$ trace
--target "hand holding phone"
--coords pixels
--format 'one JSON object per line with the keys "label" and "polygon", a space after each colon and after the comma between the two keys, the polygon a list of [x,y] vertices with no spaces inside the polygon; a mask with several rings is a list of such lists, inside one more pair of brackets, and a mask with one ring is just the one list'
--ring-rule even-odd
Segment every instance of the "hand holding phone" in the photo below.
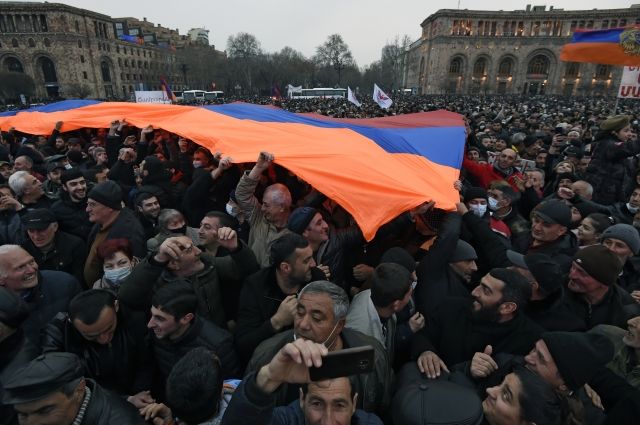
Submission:
{"label": "hand holding phone", "polygon": [[366,346],[356,347],[330,352],[322,358],[322,365],[319,367],[309,367],[309,374],[311,381],[318,381],[340,377],[372,372],[374,367],[375,353],[373,346],[368,345]]}

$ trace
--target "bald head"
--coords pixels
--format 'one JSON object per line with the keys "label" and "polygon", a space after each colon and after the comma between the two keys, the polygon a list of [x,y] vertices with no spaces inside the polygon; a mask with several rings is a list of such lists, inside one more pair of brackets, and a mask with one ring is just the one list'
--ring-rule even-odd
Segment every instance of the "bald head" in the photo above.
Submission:
{"label": "bald head", "polygon": [[292,200],[289,189],[284,184],[276,183],[266,188],[263,196],[263,200],[261,210],[266,221],[275,225],[278,227],[284,227],[289,217]]}
{"label": "bald head", "polygon": [[593,192],[593,188],[591,184],[583,180],[579,180],[572,183],[571,188],[575,194],[578,194],[582,198],[588,200],[592,199]]}
{"label": "bald head", "polygon": [[501,151],[497,161],[500,168],[505,169],[514,166],[516,160],[518,156],[516,152],[512,149],[508,148]]}

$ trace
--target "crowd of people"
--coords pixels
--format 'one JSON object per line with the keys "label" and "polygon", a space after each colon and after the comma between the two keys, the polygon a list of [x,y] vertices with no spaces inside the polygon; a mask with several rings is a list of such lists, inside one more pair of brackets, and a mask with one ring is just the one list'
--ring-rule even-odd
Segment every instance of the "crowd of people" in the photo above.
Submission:
{"label": "crowd of people", "polygon": [[[136,128],[122,119],[103,128],[61,133],[62,121],[46,136],[33,136],[9,129],[0,133],[0,424],[382,424],[466,423],[559,425],[636,424],[640,415],[640,148],[637,105],[622,102],[613,116],[613,102],[603,99],[408,96],[397,99],[387,112],[366,102],[361,109],[342,100],[275,101],[286,110],[356,118],[446,109],[465,115],[467,141],[459,180],[452,184],[461,196],[456,211],[442,211],[428,201],[387,222],[368,243],[347,210],[280,165],[267,145],[252,164],[238,164],[187,139],[153,127]],[[320,367],[328,354],[365,346],[375,354],[366,371],[311,382],[309,369]]]}

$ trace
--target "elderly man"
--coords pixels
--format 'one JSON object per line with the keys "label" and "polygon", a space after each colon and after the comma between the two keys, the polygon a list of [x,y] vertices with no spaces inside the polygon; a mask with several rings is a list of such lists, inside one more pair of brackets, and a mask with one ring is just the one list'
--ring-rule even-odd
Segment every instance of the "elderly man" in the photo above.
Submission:
{"label": "elderly man", "polygon": [[635,299],[640,299],[640,265],[636,256],[640,250],[640,236],[637,229],[633,226],[628,224],[620,223],[609,227],[602,233],[602,244],[615,254],[617,255],[623,265],[623,270],[621,274],[618,278],[618,285],[633,295]]}
{"label": "elderly man", "polygon": [[74,276],[79,282],[83,282],[83,272],[86,256],[86,247],[83,240],[73,235],[60,231],[55,215],[50,211],[45,209],[34,209],[23,215],[22,221],[28,237],[23,246],[35,259],[41,270],[54,270],[66,272]]}
{"label": "elderly man", "polygon": [[146,254],[143,228],[131,210],[122,207],[122,192],[118,184],[112,181],[107,181],[98,184],[89,192],[86,210],[89,215],[89,219],[94,225],[88,238],[87,243],[90,247],[84,270],[85,283],[96,282],[102,275],[102,262],[97,255],[97,247],[104,241],[110,239],[125,238],[129,240],[134,257],[142,258]]}
{"label": "elderly man", "polygon": [[41,208],[48,208],[51,206],[51,202],[44,192],[41,181],[27,171],[18,171],[13,173],[9,179],[8,184],[18,199],[24,207],[28,209]]}
{"label": "elderly man", "polygon": [[41,329],[60,311],[66,311],[71,298],[81,291],[80,285],[74,277],[64,272],[47,270],[39,271],[38,265],[32,256],[20,246],[14,245],[2,245],[0,249],[0,285],[21,296],[28,306],[30,313],[23,325],[27,338],[39,346],[39,338]]}
{"label": "elderly man", "polygon": [[153,294],[161,287],[177,280],[186,280],[190,282],[198,297],[198,314],[223,328],[227,328],[227,320],[223,304],[221,290],[222,283],[231,280],[238,280],[255,271],[258,267],[253,252],[243,243],[238,241],[236,232],[229,228],[222,227],[218,231],[218,238],[220,246],[230,251],[230,256],[219,258],[203,255],[201,250],[186,236],[171,237],[165,240],[154,255],[150,255],[135,267],[120,288],[119,295],[121,300],[135,309],[146,311],[150,308]]}
{"label": "elderly man", "polygon": [[566,273],[571,266],[571,260],[578,248],[577,240],[574,234],[568,230],[571,225],[571,209],[562,201],[552,199],[541,203],[532,210],[531,217],[531,231],[529,236],[514,242],[514,249],[521,253],[542,253],[548,255],[558,262],[562,271]]}
{"label": "elderly man", "polygon": [[[303,339],[322,344],[330,351],[369,345],[375,348],[375,363],[373,372],[358,376],[353,388],[360,396],[357,406],[369,411],[384,410],[389,403],[390,389],[391,369],[385,349],[376,339],[345,327],[345,323],[349,305],[348,297],[343,289],[327,281],[315,281],[304,287],[298,296],[293,330],[282,332],[265,341],[257,347],[247,369],[247,373],[256,372],[265,365],[286,345],[299,339]],[[277,391],[277,405],[286,405],[299,397],[299,387],[283,384]]]}
{"label": "elderly man", "polygon": [[83,174],[77,167],[63,171],[60,179],[62,186],[62,190],[60,194],[60,198],[52,205],[51,210],[55,215],[61,230],[79,237],[86,242],[93,225],[86,210],[87,202],[87,183]]}
{"label": "elderly man", "polygon": [[285,185],[278,183],[268,186],[265,190],[261,204],[254,195],[255,190],[259,182],[261,174],[271,166],[274,160],[273,154],[266,152],[261,152],[255,165],[250,172],[243,175],[238,184],[235,192],[238,205],[250,222],[249,247],[254,251],[259,264],[263,267],[269,266],[269,246],[277,238],[288,231],[287,226],[292,201],[290,191]]}
{"label": "elderly man", "polygon": [[16,369],[3,381],[4,391],[2,398],[4,404],[13,406],[19,417],[21,424],[42,423],[50,423],[60,425],[85,424],[105,425],[110,424],[144,424],[144,421],[135,408],[124,400],[106,391],[93,380],[84,377],[84,369],[80,359],[73,353],[49,353],[38,357],[22,367]]}
{"label": "elderly man", "polygon": [[513,149],[508,148],[501,151],[493,165],[489,164],[480,164],[465,158],[463,161],[463,168],[466,169],[470,176],[474,178],[478,186],[487,189],[492,181],[497,180],[505,180],[517,191],[521,190],[519,186],[525,181],[523,174],[515,168],[515,165],[518,155]]}
{"label": "elderly man", "polygon": [[581,249],[574,257],[569,275],[568,290],[565,301],[572,312],[585,322],[588,329],[600,324],[606,324],[620,327],[624,327],[626,323],[626,317],[623,309],[625,305],[634,304],[633,298],[625,291],[616,284],[617,279],[621,272],[623,267],[617,255],[612,252],[606,247],[602,245],[593,245]]}

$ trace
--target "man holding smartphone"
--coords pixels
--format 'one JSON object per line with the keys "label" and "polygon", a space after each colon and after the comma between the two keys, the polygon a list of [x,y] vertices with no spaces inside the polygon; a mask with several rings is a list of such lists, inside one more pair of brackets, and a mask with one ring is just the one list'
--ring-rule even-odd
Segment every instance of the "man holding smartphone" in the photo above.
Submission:
{"label": "man holding smartphone", "polygon": [[[312,425],[328,423],[338,425],[347,425],[354,423],[365,425],[381,425],[382,421],[375,415],[356,408],[358,396],[348,377],[343,377],[311,383],[309,376],[309,367],[321,367],[323,359],[329,352],[325,345],[299,338],[282,347],[269,362],[257,372],[247,376],[234,394],[222,420],[222,425],[237,424],[281,424]],[[286,383],[293,384],[302,384],[298,400],[294,401],[287,406],[274,408],[274,394]]]}

